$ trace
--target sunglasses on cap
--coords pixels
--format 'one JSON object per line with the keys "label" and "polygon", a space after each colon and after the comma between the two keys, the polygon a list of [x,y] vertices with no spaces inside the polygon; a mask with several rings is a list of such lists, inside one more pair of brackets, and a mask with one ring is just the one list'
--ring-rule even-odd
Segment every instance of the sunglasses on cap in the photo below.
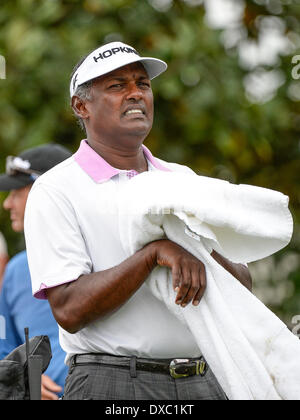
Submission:
{"label": "sunglasses on cap", "polygon": [[19,173],[27,174],[31,176],[34,180],[39,177],[42,173],[38,171],[31,169],[30,168],[31,165],[29,161],[24,160],[20,157],[8,156],[6,159],[6,174],[9,176],[15,176]]}

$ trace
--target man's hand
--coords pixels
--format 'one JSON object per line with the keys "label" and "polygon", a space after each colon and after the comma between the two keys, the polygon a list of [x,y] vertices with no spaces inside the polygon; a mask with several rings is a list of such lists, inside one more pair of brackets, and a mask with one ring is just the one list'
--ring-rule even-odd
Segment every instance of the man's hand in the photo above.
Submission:
{"label": "man's hand", "polygon": [[156,263],[161,266],[169,267],[172,271],[173,287],[177,294],[175,302],[183,307],[192,302],[193,305],[198,305],[204,293],[206,286],[206,276],[205,267],[203,263],[179,245],[169,240],[160,240],[152,243],[155,248],[155,253]]}
{"label": "man's hand", "polygon": [[51,378],[46,375],[42,375],[41,388],[41,399],[44,400],[58,400],[58,398],[57,393],[61,392],[62,388],[54,382]]}
{"label": "man's hand", "polygon": [[[183,307],[192,302],[193,305],[198,305],[205,291],[206,285],[206,275],[205,266],[202,262],[176,243],[169,240],[160,240],[152,243],[154,250],[155,263],[161,266],[169,267],[172,271],[173,286],[177,294],[175,302]],[[225,269],[236,278],[247,288],[251,291],[252,287],[252,281],[250,273],[247,267],[241,264],[235,264],[213,250],[212,257]]]}

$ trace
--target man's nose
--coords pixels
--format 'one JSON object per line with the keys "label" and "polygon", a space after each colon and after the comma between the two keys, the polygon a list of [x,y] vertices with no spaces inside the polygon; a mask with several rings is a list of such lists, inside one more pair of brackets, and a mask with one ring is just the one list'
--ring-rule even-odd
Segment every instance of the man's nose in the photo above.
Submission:
{"label": "man's nose", "polygon": [[11,209],[12,202],[10,193],[7,198],[6,198],[3,203],[3,207],[6,211],[7,210]]}
{"label": "man's nose", "polygon": [[133,82],[128,85],[128,89],[127,98],[128,100],[132,99],[137,100],[141,99],[143,97],[143,93],[141,89],[139,88],[135,82]]}

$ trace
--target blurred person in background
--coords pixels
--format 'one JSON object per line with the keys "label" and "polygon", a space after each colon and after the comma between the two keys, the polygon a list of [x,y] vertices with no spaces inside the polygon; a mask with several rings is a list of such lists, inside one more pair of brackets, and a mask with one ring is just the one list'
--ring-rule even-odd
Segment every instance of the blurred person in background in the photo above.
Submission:
{"label": "blurred person in background", "polygon": [[9,258],[8,255],[7,246],[6,241],[2,233],[0,231],[0,292],[1,290],[4,272],[5,268]]}
{"label": "blurred person in background", "polygon": [[[47,335],[51,341],[52,359],[48,368],[42,378],[42,400],[57,400],[62,392],[67,371],[67,367],[64,363],[65,354],[59,345],[58,328],[49,305],[47,301],[39,301],[33,298],[26,251],[24,250],[13,257],[7,265],[4,273],[3,284],[0,296],[0,314],[5,320],[5,336],[0,338],[0,359],[4,358],[15,348],[24,343],[24,328],[29,327],[30,336]],[[6,174],[0,175],[0,191],[10,191],[3,204],[4,209],[10,212],[11,224],[13,231],[23,233],[24,227],[24,213],[28,195],[34,182],[39,176],[70,156],[70,152],[62,146],[55,144],[47,144],[24,151],[17,157],[8,156],[6,164]]]}

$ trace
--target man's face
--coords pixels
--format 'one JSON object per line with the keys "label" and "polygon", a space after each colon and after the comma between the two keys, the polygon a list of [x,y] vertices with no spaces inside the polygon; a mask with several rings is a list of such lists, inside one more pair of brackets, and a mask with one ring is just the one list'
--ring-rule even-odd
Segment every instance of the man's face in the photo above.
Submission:
{"label": "man's face", "polygon": [[96,133],[96,135],[112,144],[115,142],[121,142],[125,138],[132,138],[135,143],[137,139],[144,139],[151,130],[153,122],[153,95],[149,78],[147,73],[141,63],[134,63],[116,70],[95,80],[92,87],[91,94],[92,100],[85,102],[86,114],[86,125],[88,133]]}
{"label": "man's face", "polygon": [[28,195],[32,186],[31,184],[25,187],[15,190],[11,190],[8,196],[4,202],[3,206],[5,210],[10,211],[10,216],[12,225],[12,229],[16,232],[23,232],[24,228],[24,218],[25,208],[28,196]]}

